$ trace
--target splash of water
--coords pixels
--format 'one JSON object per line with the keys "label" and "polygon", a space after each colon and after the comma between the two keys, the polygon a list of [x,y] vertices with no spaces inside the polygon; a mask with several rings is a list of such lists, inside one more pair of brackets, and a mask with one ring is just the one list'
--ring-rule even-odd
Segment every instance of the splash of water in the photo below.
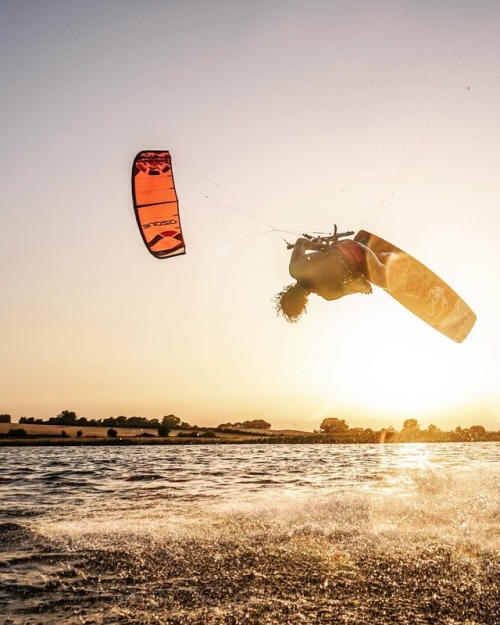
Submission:
{"label": "splash of water", "polygon": [[[450,458],[445,469],[423,448],[412,447],[395,462],[392,449],[387,457],[374,450],[369,478],[346,476],[352,468],[343,456],[323,458],[328,474],[317,474],[317,463],[295,477],[294,459],[286,458],[288,469],[281,474],[276,454],[276,471],[263,468],[261,455],[251,468],[246,454],[246,475],[233,471],[233,479],[239,481],[240,497],[234,484],[222,490],[194,488],[192,495],[182,486],[180,495],[161,496],[162,466],[155,462],[154,480],[129,480],[130,474],[113,475],[114,485],[124,489],[111,508],[101,491],[60,519],[49,513],[34,519],[28,531],[15,524],[3,535],[12,537],[6,557],[9,574],[0,595],[0,615],[7,604],[11,606],[10,621],[16,625],[28,614],[42,623],[94,623],[236,625],[301,623],[325,625],[334,623],[478,625],[497,625],[500,617],[500,498],[499,479],[493,463],[471,468]],[[204,459],[203,470],[206,480],[227,477],[225,454],[217,461]],[[147,475],[142,466],[134,468],[135,475]]]}

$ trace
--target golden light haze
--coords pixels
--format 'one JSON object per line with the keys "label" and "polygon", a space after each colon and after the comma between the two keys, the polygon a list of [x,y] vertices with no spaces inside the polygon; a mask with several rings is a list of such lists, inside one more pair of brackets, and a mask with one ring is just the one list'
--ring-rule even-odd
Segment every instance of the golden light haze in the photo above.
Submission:
{"label": "golden light haze", "polygon": [[[140,415],[152,418],[171,413],[199,426],[261,417],[277,428],[316,429],[325,416],[345,418],[352,427],[399,427],[409,417],[444,428],[482,424],[488,429],[500,429],[499,243],[500,49],[500,5],[471,2],[311,2],[307,4],[274,0],[254,6],[243,2],[166,3],[121,1],[117,13],[112,4],[68,2],[59,4],[3,3],[0,9],[2,184],[0,243],[0,413],[46,418],[68,409],[88,418]],[[455,344],[421,322],[381,290],[328,303],[312,296],[307,316],[293,327],[275,315],[271,298],[290,280],[285,242],[304,232],[330,232],[336,222],[341,230],[370,230],[411,253],[449,283],[477,313],[477,324],[463,344]],[[170,149],[188,254],[160,262],[146,252],[135,222],[130,193],[130,167],[139,149]]]}

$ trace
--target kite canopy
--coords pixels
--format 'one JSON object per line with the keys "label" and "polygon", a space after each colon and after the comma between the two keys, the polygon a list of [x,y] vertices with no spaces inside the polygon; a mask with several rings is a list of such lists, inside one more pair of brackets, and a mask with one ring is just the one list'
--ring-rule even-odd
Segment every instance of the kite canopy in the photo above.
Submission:
{"label": "kite canopy", "polygon": [[164,150],[139,151],[134,160],[132,170],[132,191],[134,208],[137,221],[144,242],[150,253],[158,259],[184,254],[186,250],[180,222],[178,202],[172,171],[170,152]]}

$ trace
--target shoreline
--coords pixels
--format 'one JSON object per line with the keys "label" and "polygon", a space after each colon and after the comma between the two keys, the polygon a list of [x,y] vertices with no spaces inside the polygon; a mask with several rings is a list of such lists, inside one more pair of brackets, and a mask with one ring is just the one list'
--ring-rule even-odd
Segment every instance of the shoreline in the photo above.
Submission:
{"label": "shoreline", "polygon": [[489,442],[500,442],[500,431],[488,431],[481,426],[475,426],[469,430],[447,431],[435,429],[431,431],[411,428],[398,431],[391,429],[373,430],[369,429],[351,428],[341,431],[321,432],[317,431],[257,429],[200,427],[180,428],[175,427],[161,436],[156,428],[112,427],[69,425],[12,423],[0,423],[0,447],[87,446],[175,445],[255,445],[338,444],[362,445],[367,444]]}
{"label": "shoreline", "polygon": [[396,444],[425,444],[454,443],[491,443],[500,442],[500,437],[483,440],[433,440],[429,439],[415,440],[356,440],[347,438],[325,437],[318,438],[312,435],[310,436],[286,436],[247,438],[220,438],[216,439],[176,438],[178,437],[138,439],[130,437],[112,438],[96,438],[85,440],[67,437],[58,439],[37,437],[16,439],[0,438],[0,447],[40,447],[44,446],[67,447],[116,446],[139,446],[162,445],[167,446],[192,445],[299,445],[303,444],[318,445],[333,444],[337,445]]}

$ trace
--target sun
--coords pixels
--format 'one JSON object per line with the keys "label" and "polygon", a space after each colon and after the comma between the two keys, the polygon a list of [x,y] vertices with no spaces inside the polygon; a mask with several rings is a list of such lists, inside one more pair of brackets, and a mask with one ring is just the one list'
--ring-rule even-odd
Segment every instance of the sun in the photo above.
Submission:
{"label": "sun", "polygon": [[480,383],[480,370],[477,380],[471,380],[470,369],[464,365],[464,346],[442,336],[404,311],[402,315],[397,311],[390,311],[377,319],[371,316],[357,326],[356,332],[342,338],[334,331],[327,339],[327,344],[320,354],[316,355],[311,365],[308,378],[310,386],[323,397],[326,411],[330,408],[334,411],[339,409],[353,413],[379,415],[390,421],[396,419],[398,428],[406,418],[419,418],[428,415],[437,415],[441,412],[461,403],[472,385]]}

